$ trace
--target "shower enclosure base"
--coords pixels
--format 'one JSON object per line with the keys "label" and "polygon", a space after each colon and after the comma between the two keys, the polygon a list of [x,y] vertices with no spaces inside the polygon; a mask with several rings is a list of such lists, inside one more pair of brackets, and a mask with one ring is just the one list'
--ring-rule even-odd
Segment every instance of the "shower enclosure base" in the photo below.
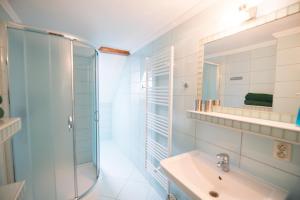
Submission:
{"label": "shower enclosure base", "polygon": [[96,180],[95,174],[96,172],[96,166],[91,162],[89,163],[85,163],[77,166],[77,171],[78,189],[78,194],[81,195],[85,193],[87,191],[95,184]]}

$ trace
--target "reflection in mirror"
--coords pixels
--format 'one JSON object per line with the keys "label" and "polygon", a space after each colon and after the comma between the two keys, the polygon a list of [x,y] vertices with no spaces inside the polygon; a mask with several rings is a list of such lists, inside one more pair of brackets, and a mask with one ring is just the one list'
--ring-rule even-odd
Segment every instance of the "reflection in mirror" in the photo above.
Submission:
{"label": "reflection in mirror", "polygon": [[220,99],[221,106],[264,110],[285,113],[296,114],[300,105],[300,96],[296,94],[300,93],[300,14],[296,14],[229,36],[206,44],[205,47],[205,55],[203,69],[203,100],[214,99]]}
{"label": "reflection in mirror", "polygon": [[202,98],[203,100],[218,99],[220,98],[219,93],[219,76],[220,64],[207,61],[204,62],[203,71],[203,89]]}

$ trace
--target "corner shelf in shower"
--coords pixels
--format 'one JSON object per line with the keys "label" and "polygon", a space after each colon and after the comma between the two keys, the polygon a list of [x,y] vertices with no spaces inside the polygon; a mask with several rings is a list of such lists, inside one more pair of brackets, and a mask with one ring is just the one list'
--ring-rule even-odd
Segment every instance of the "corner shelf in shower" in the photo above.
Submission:
{"label": "corner shelf in shower", "polygon": [[4,143],[6,141],[9,139],[16,133],[21,129],[21,119],[19,118],[4,118],[0,120],[0,144]]}
{"label": "corner shelf in shower", "polygon": [[18,182],[1,186],[0,187],[0,199],[7,200],[22,200],[24,195],[24,190],[25,181],[20,181],[22,182]]}
{"label": "corner shelf in shower", "polygon": [[300,144],[300,127],[296,126],[295,124],[275,121],[242,116],[237,116],[237,115],[214,112],[200,112],[191,110],[187,110],[187,117],[193,119],[200,120],[204,122],[211,123],[222,127],[229,128],[244,132],[244,133],[248,133],[273,139],[274,140],[278,140],[294,144]]}

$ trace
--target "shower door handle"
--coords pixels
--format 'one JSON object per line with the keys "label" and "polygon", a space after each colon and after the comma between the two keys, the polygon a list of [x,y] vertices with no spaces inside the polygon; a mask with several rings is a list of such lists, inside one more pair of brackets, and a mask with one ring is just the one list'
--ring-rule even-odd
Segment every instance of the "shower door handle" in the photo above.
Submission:
{"label": "shower door handle", "polygon": [[73,119],[71,115],[68,117],[68,124],[67,122],[69,130],[71,130],[73,127]]}

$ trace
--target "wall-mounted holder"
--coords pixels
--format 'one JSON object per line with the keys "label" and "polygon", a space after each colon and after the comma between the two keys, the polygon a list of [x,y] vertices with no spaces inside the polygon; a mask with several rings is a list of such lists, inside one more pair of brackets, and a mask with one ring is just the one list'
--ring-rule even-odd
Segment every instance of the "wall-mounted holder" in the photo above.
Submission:
{"label": "wall-mounted holder", "polygon": [[188,83],[185,82],[183,86],[186,90],[189,86]]}
{"label": "wall-mounted holder", "polygon": [[232,81],[243,80],[243,77],[242,76],[238,76],[236,77],[230,77],[231,82]]}

